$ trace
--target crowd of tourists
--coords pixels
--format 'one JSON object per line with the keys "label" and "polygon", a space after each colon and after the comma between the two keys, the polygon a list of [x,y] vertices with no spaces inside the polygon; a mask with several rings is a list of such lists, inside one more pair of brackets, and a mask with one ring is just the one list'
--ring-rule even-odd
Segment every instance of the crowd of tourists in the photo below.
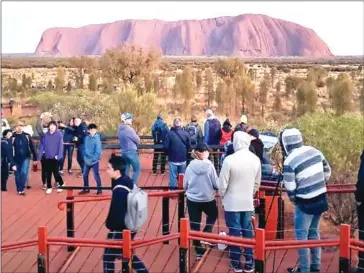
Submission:
{"label": "crowd of tourists", "polygon": [[[207,110],[205,123],[202,130],[194,114],[188,124],[183,125],[181,118],[174,118],[172,128],[168,127],[160,114],[151,128],[155,147],[152,170],[153,175],[157,175],[157,167],[160,162],[160,175],[165,175],[168,162],[169,182],[170,187],[176,187],[178,174],[184,174],[183,186],[186,192],[188,213],[192,230],[200,231],[202,214],[206,214],[206,222],[203,232],[211,232],[218,217],[218,208],[215,196],[218,192],[222,202],[225,221],[230,236],[249,238],[253,238],[251,217],[254,210],[254,197],[259,189],[265,164],[272,164],[267,157],[258,130],[249,126],[247,116],[243,115],[234,129],[229,119],[225,120],[222,125],[212,110]],[[46,194],[51,194],[54,187],[59,193],[65,185],[64,178],[65,159],[67,158],[67,173],[72,174],[72,160],[75,147],[77,151],[77,162],[80,167],[84,188],[79,194],[89,194],[89,173],[92,168],[97,187],[96,194],[102,194],[102,184],[99,172],[99,164],[102,153],[101,138],[95,123],[87,124],[78,117],[71,119],[65,124],[55,121],[50,113],[43,113],[38,120],[36,129],[40,138],[39,151],[36,150],[31,136],[22,130],[24,123],[18,122],[14,131],[4,130],[2,140],[1,185],[2,191],[6,191],[9,169],[14,172],[17,193],[22,196],[26,195],[25,190],[32,187],[27,181],[31,158],[35,169],[38,161],[42,164],[41,180]],[[281,176],[289,198],[295,207],[294,227],[296,240],[320,239],[319,224],[323,213],[328,210],[327,191],[326,185],[331,175],[331,168],[324,155],[318,149],[304,144],[301,132],[296,127],[281,131],[280,142],[284,155],[284,170]],[[131,214],[136,213],[130,206],[130,202],[140,202],[138,209],[146,209],[145,195],[137,187],[141,171],[138,149],[141,140],[132,126],[133,114],[123,112],[117,134],[122,152],[120,156],[113,156],[108,160],[107,173],[112,180],[112,196],[109,212],[105,224],[109,231],[107,238],[111,240],[121,240],[123,229],[131,229],[133,239],[141,223],[133,223]],[[288,272],[320,272],[321,248],[304,248],[298,250],[299,257],[298,268],[288,268]],[[229,246],[228,250],[232,269],[236,272],[254,272],[254,258],[252,249],[246,248],[243,253],[238,246]],[[359,239],[364,241],[364,208],[364,153],[363,151],[355,196],[357,203],[359,222]],[[106,249],[103,257],[105,273],[115,273],[115,260],[122,255],[121,249]],[[132,259],[132,267],[139,272],[148,272],[142,261],[135,254]],[[205,252],[202,242],[195,240],[193,244],[197,259],[201,259]],[[364,272],[364,254],[360,253],[357,273]],[[244,266],[241,261],[242,253],[245,258]],[[52,189],[52,175],[54,182]]]}

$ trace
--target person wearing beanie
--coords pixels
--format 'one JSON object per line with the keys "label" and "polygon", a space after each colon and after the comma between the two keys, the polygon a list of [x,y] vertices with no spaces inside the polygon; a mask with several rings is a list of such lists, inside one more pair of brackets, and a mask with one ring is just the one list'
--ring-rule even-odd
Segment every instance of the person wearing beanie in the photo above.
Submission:
{"label": "person wearing beanie", "polygon": [[[241,233],[244,238],[253,238],[252,224],[251,219],[254,209],[254,202],[253,197],[259,189],[261,181],[261,164],[259,158],[253,153],[249,149],[251,138],[246,132],[235,132],[233,143],[234,153],[226,157],[223,163],[219,179],[218,187],[224,210],[226,225],[229,230],[229,236],[241,237]],[[245,264],[244,269],[241,263],[241,248],[232,245],[229,249],[229,255],[231,262],[231,268],[236,272],[254,272],[254,259],[253,250],[250,248],[244,248]]]}
{"label": "person wearing beanie", "polygon": [[[154,142],[155,145],[159,145],[163,144],[169,131],[169,129],[166,123],[165,123],[161,114],[159,114],[155,122],[152,127],[152,135]],[[152,169],[153,175],[157,175],[157,174],[158,161],[160,157],[160,165],[161,175],[165,175],[166,159],[167,156],[164,150],[159,148],[160,149],[154,149],[153,162]]]}
{"label": "person wearing beanie", "polygon": [[[206,213],[206,223],[203,232],[212,232],[213,228],[218,216],[217,204],[215,198],[216,192],[218,188],[217,184],[218,178],[216,171],[212,163],[208,160],[209,154],[209,147],[204,143],[199,143],[191,154],[194,159],[187,168],[184,177],[183,186],[186,192],[187,200],[187,206],[190,219],[190,224],[191,230],[200,231],[202,213]],[[200,240],[194,240],[193,244],[195,248],[197,261],[201,258],[205,252],[205,248],[202,247]]]}
{"label": "person wearing beanie", "polygon": [[[290,200],[295,206],[294,227],[296,240],[316,240],[320,238],[319,231],[319,224],[323,213],[328,210],[327,191],[326,183],[330,179],[331,173],[331,169],[327,161],[322,153],[314,147],[304,145],[301,132],[295,128],[290,128],[283,131],[281,135],[281,141],[286,157],[284,161],[284,172],[283,181]],[[303,272],[301,273],[320,272],[321,258],[321,247],[311,249],[303,248],[298,250],[299,263],[297,268],[289,268],[286,270],[290,273]]]}
{"label": "person wearing beanie", "polygon": [[238,124],[237,125],[234,130],[234,133],[238,131],[241,131],[246,132],[247,130],[247,125],[248,121],[247,116],[243,114],[240,119],[240,123]]}
{"label": "person wearing beanie", "polygon": [[[63,137],[61,133],[57,128],[57,124],[54,120],[49,123],[49,129],[47,133],[43,137],[40,144],[39,155],[39,161],[43,156],[45,161],[44,164],[46,169],[47,179],[47,185],[46,194],[51,194],[52,190],[51,180],[53,175],[58,186],[63,186],[64,184],[63,180],[59,172],[59,162],[63,156]],[[62,192],[62,189],[58,189],[57,192]]]}
{"label": "person wearing beanie", "polygon": [[223,124],[221,131],[221,136],[220,145],[224,145],[229,141],[231,141],[232,136],[233,132],[231,123],[229,119],[226,119]]}
{"label": "person wearing beanie", "polygon": [[140,163],[139,156],[137,152],[138,148],[138,145],[140,145],[140,139],[135,130],[131,127],[134,116],[130,113],[126,112],[121,115],[121,123],[118,129],[118,137],[120,146],[122,153],[122,157],[126,162],[126,167],[125,169],[126,173],[130,178],[129,172],[131,167],[133,169],[133,173],[132,178],[134,184],[137,184],[141,171],[140,167]]}
{"label": "person wearing beanie", "polygon": [[[196,115],[192,115],[191,118],[191,122],[186,125],[185,130],[189,133],[191,142],[191,145],[194,146],[201,142],[203,142],[203,137],[202,130],[199,124],[198,124]],[[187,166],[188,166],[192,159],[192,157],[190,153],[188,155],[187,162]]]}
{"label": "person wearing beanie", "polygon": [[169,173],[169,187],[176,187],[177,183],[177,178],[179,174],[185,173],[187,157],[189,151],[191,146],[189,134],[181,127],[182,123],[181,118],[174,118],[173,126],[167,135],[166,139],[164,143],[164,148],[168,155]]}

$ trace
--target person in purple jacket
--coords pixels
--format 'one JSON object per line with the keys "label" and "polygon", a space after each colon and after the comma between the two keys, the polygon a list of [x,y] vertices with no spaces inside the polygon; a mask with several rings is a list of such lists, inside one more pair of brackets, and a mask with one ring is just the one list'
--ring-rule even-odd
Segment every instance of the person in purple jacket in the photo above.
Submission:
{"label": "person in purple jacket", "polygon": [[[59,172],[59,162],[63,156],[63,137],[61,133],[57,128],[57,123],[52,120],[49,124],[49,131],[43,135],[45,136],[41,140],[39,156],[44,154],[44,167],[46,168],[47,180],[46,178],[47,186],[46,194],[51,194],[52,190],[51,180],[52,178],[52,173],[58,186],[63,186],[64,184],[63,180]],[[63,190],[58,188],[56,192],[62,192]]]}

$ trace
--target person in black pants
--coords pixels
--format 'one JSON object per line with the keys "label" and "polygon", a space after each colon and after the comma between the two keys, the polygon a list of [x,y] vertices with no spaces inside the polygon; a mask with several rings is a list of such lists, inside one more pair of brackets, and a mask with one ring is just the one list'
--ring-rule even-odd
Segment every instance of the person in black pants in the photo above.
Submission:
{"label": "person in black pants", "polygon": [[[361,162],[358,174],[358,180],[356,186],[355,197],[357,204],[358,223],[359,235],[359,240],[364,241],[364,149],[361,155]],[[358,262],[356,273],[364,273],[364,252],[359,252],[359,264]]]}
{"label": "person in black pants", "polygon": [[75,126],[75,131],[74,142],[76,143],[77,151],[77,161],[81,169],[81,173],[80,173],[79,177],[83,177],[84,165],[84,148],[85,150],[84,143],[85,138],[88,134],[88,132],[86,123],[84,122],[79,118],[75,118],[74,122]]}
{"label": "person in black pants", "polygon": [[[58,186],[63,186],[64,184],[63,180],[59,172],[59,160],[62,159],[63,153],[63,137],[61,133],[57,129],[57,123],[52,120],[49,124],[49,130],[43,137],[40,145],[40,149],[39,156],[44,157],[44,166],[46,170],[47,179],[47,187],[46,194],[51,194],[52,190],[51,182],[52,174],[54,175],[55,180],[58,184]],[[57,192],[62,192],[62,189],[58,189]]]}
{"label": "person in black pants", "polygon": [[74,126],[74,119],[76,118],[73,118],[69,120],[69,124],[68,125],[61,123],[60,125],[63,129],[63,136],[64,148],[63,157],[60,161],[60,174],[63,175],[63,172],[64,164],[67,156],[68,162],[68,173],[72,175],[72,161],[74,149],[74,145],[73,140],[75,131]]}
{"label": "person in black pants", "polygon": [[8,129],[3,132],[3,136],[1,140],[1,191],[7,191],[7,182],[9,175],[9,162],[10,164],[12,171],[16,171],[15,161],[13,160],[12,151],[13,153],[11,144],[9,140],[11,139],[12,135],[12,131]]}
{"label": "person in black pants", "polygon": [[[161,115],[158,115],[157,119],[153,125],[152,128],[152,134],[155,146],[156,145],[162,145],[164,142],[169,131],[169,129],[167,125],[164,121]],[[161,174],[165,176],[166,159],[167,155],[164,150],[163,148],[159,149],[154,149],[153,162],[152,171],[154,176],[155,175],[157,174],[157,168],[159,157],[161,158]]]}
{"label": "person in black pants", "polygon": [[[121,156],[112,156],[109,160],[107,171],[108,174],[113,181],[112,185],[113,185],[112,197],[109,212],[105,223],[106,227],[109,231],[107,238],[110,240],[122,240],[122,231],[127,228],[124,221],[128,205],[127,198],[129,193],[127,190],[120,187],[114,188],[119,185],[127,187],[131,190],[134,186],[133,181],[125,174],[126,162]],[[115,273],[115,260],[122,257],[122,249],[118,249],[106,248],[103,257],[103,273]],[[139,273],[149,273],[142,261],[135,255],[132,256],[132,267]],[[135,237],[136,233],[132,233],[132,239]]]}
{"label": "person in black pants", "polygon": [[[196,149],[191,152],[192,157],[195,158],[189,165],[186,170],[183,184],[187,197],[187,204],[191,230],[200,231],[201,220],[203,211],[207,215],[206,224],[202,232],[212,232],[213,228],[218,216],[217,204],[215,198],[216,191],[218,188],[217,183],[218,179],[216,171],[212,162],[208,160],[209,154],[207,145],[203,143],[196,144]],[[201,259],[205,251],[199,240],[194,240],[193,244],[195,248],[197,260]]]}

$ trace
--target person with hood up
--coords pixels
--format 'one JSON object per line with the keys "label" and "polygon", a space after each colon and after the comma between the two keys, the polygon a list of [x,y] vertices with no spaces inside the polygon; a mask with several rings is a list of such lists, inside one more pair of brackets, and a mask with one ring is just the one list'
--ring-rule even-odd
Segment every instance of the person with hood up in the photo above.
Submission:
{"label": "person with hood up", "polygon": [[253,128],[248,131],[248,134],[252,137],[251,144],[251,145],[254,149],[254,153],[257,155],[261,162],[263,162],[264,145],[260,138],[259,137],[259,132],[257,129]]}
{"label": "person with hood up", "polygon": [[221,130],[221,137],[220,144],[221,146],[225,145],[228,141],[231,141],[233,132],[231,123],[229,119],[226,119],[223,124],[223,126]]}
{"label": "person with hood up", "polygon": [[[359,240],[364,241],[364,188],[364,149],[361,155],[361,161],[358,173],[358,178],[356,186],[355,197],[357,204],[358,225],[359,235]],[[355,273],[364,273],[364,252],[359,252],[359,261],[357,267],[357,269]]]}
{"label": "person with hood up", "polygon": [[85,139],[85,145],[84,162],[85,162],[83,175],[84,187],[87,189],[83,189],[79,194],[86,194],[90,192],[89,188],[89,173],[92,168],[94,179],[96,180],[97,188],[97,195],[102,194],[101,184],[101,180],[99,172],[99,162],[101,158],[102,152],[102,145],[100,135],[97,131],[97,127],[96,124],[89,124],[88,128],[89,134]]}
{"label": "person with hood up", "polygon": [[[159,114],[156,121],[155,122],[152,127],[152,134],[154,142],[155,145],[159,145],[163,144],[169,131],[169,129],[167,125],[164,121],[161,115]],[[153,175],[157,175],[157,171],[159,156],[161,159],[160,163],[161,167],[161,175],[165,175],[166,160],[166,156],[167,156],[163,149],[154,149],[153,164],[152,169]]]}
{"label": "person with hood up", "polygon": [[[289,197],[295,206],[294,227],[296,240],[313,240],[320,239],[319,230],[319,225],[322,213],[328,210],[327,192],[326,183],[329,179],[331,175],[331,169],[323,154],[314,147],[304,145],[301,132],[295,128],[283,130],[281,137],[281,141],[286,157],[284,161],[284,168],[283,181]],[[289,268],[286,270],[290,273],[302,272],[300,273],[320,272],[321,258],[321,248],[304,248],[298,250],[299,262],[298,268]],[[310,261],[310,253],[311,255],[311,264]]]}
{"label": "person with hood up", "polygon": [[[204,143],[199,143],[191,154],[194,159],[187,168],[185,174],[183,184],[187,197],[187,204],[191,230],[200,231],[202,213],[204,212],[207,217],[205,226],[203,232],[212,232],[213,228],[218,216],[217,204],[215,199],[215,195],[218,188],[217,183],[218,179],[216,171],[212,163],[208,159],[209,155],[208,146]],[[193,243],[196,253],[196,257],[199,261],[203,255],[206,249],[201,246],[201,242],[198,240],[194,240]]]}
{"label": "person with hood up", "polygon": [[1,191],[7,191],[7,182],[9,175],[9,162],[10,164],[10,168],[14,171],[16,171],[16,168],[15,163],[13,159],[11,143],[10,145],[9,141],[12,136],[12,131],[8,129],[4,130],[2,139],[1,140]]}
{"label": "person with hood up", "polygon": [[181,124],[182,122],[180,118],[174,118],[173,126],[169,132],[164,143],[164,148],[168,155],[169,163],[169,187],[177,187],[177,178],[179,174],[185,173],[187,157],[188,152],[191,146],[189,134],[184,130],[182,129]]}
{"label": "person with hood up", "polygon": [[[206,117],[207,119],[204,125],[204,142],[208,145],[218,145],[220,144],[221,136],[221,126],[220,122],[216,117],[211,109],[206,110]],[[218,173],[219,167],[219,153],[218,155],[219,150],[217,149],[213,149],[213,153],[214,154],[210,155],[210,159],[214,164],[215,168]]]}
{"label": "person with hood up", "polygon": [[131,127],[132,123],[133,115],[130,113],[123,113],[121,116],[121,123],[118,129],[118,137],[120,146],[122,153],[122,157],[126,162],[126,166],[125,170],[127,175],[129,176],[130,166],[133,170],[133,176],[131,177],[134,183],[137,184],[138,179],[140,175],[140,163],[139,156],[137,152],[138,146],[140,143],[140,139],[133,128]]}
{"label": "person with hood up", "polygon": [[[239,131],[235,133],[233,143],[234,153],[226,157],[223,163],[220,174],[218,187],[224,210],[226,225],[228,227],[230,236],[240,237],[242,233],[244,238],[253,238],[252,225],[251,219],[254,209],[254,196],[259,189],[261,181],[261,164],[259,158],[253,153],[249,149],[251,138],[247,133]],[[240,259],[241,257],[241,248],[232,245],[229,249],[229,256],[231,260],[231,268],[236,272],[254,272],[254,261],[253,250],[249,248],[244,249],[245,265],[243,269]]]}
{"label": "person with hood up", "polygon": [[[43,156],[45,161],[44,164],[46,169],[47,179],[47,185],[46,194],[52,194],[52,189],[51,180],[53,175],[58,186],[63,186],[64,184],[63,180],[59,172],[59,162],[63,156],[63,137],[61,133],[57,128],[57,124],[54,120],[49,123],[49,129],[47,133],[43,137],[40,144],[39,161]],[[62,189],[58,189],[57,192],[62,192]]]}

